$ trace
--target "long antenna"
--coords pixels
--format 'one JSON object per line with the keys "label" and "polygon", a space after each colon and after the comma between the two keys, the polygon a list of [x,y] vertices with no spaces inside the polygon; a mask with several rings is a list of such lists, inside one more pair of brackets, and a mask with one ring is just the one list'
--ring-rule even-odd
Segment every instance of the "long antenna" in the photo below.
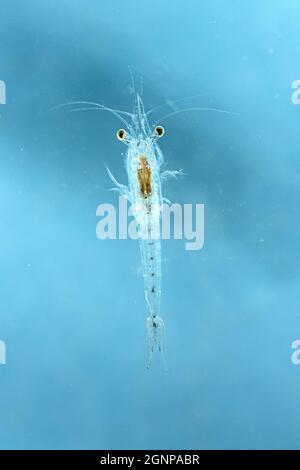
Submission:
{"label": "long antenna", "polygon": [[169,113],[170,114],[167,114],[158,120],[153,126],[155,126],[161,122],[169,117],[185,112],[196,111],[209,111],[239,116],[240,114],[238,113],[220,109],[216,108],[211,108],[201,107],[203,108],[197,107],[193,107],[195,108],[187,108]]}
{"label": "long antenna", "polygon": [[122,115],[130,116],[132,118],[132,114],[128,112],[107,107],[98,103],[85,101],[76,101],[72,102],[69,102],[60,104],[55,106],[51,108],[51,111],[57,109],[68,106],[77,104],[80,105],[91,105],[94,107],[92,108],[84,106],[83,108],[79,108],[71,110],[73,112],[77,111],[94,110],[103,111],[107,111],[113,114],[124,123],[129,130],[130,132],[134,134],[132,126],[128,123],[128,122]]}
{"label": "long antenna", "polygon": [[128,65],[129,72],[131,81],[131,85],[133,92],[134,95],[136,95],[136,90],[134,77],[131,66]]}
{"label": "long antenna", "polygon": [[174,100],[170,100],[167,102],[159,105],[152,108],[146,112],[147,115],[163,107],[168,106],[172,107],[172,105],[186,100],[193,99],[201,97],[210,96],[215,96],[215,93],[199,93],[201,94],[191,95],[193,96],[188,96]]}

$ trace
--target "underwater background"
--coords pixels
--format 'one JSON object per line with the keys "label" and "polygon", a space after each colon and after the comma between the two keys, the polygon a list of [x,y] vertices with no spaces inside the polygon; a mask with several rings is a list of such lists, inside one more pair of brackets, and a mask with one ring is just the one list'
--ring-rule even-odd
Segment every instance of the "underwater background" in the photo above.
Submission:
{"label": "underwater background", "polygon": [[[2,0],[0,6],[0,79],[6,82],[7,103],[0,106],[0,229],[1,252],[0,313],[0,339],[7,344],[7,364],[0,365],[0,449],[251,449],[300,448],[299,406],[300,367],[291,363],[292,342],[300,337],[299,284],[299,137],[300,107],[292,103],[292,82],[300,77],[300,5],[298,1],[191,0],[113,1],[91,0]],[[96,208],[101,202],[116,204],[118,200],[105,169],[105,162],[120,181],[127,182],[123,163],[125,147],[114,136],[121,123],[111,113],[70,112],[66,107],[50,111],[56,104],[77,100],[95,101],[115,108],[132,111],[133,99],[129,65],[138,86],[142,76],[144,85],[143,97],[146,108],[170,103],[153,114],[154,121],[173,110],[194,107],[215,107],[238,114],[192,111],[174,115],[163,122],[166,132],[160,144],[169,169],[183,168],[187,176],[164,184],[164,196],[177,203],[203,203],[205,207],[205,244],[201,251],[185,251],[183,240],[163,241],[162,313],[167,331],[168,372],[164,371],[159,357],[155,357],[152,369],[146,370],[145,304],[138,242],[131,240],[99,240],[96,236]],[[176,99],[199,95],[174,104]]]}

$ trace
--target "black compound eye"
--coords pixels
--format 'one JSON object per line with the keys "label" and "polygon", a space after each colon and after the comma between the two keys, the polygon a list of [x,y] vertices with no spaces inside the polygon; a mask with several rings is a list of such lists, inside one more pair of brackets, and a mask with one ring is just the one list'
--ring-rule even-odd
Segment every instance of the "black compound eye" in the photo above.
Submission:
{"label": "black compound eye", "polygon": [[125,137],[126,137],[126,133],[124,129],[120,129],[119,131],[118,129],[117,136],[118,140],[123,141],[124,141]]}
{"label": "black compound eye", "polygon": [[165,131],[163,127],[161,126],[156,126],[155,129],[156,134],[160,137],[162,137],[164,135]]}

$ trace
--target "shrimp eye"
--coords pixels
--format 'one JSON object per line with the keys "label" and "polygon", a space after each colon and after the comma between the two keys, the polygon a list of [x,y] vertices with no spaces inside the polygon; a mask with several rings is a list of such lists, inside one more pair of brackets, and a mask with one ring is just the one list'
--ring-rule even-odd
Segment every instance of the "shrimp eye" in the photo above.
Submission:
{"label": "shrimp eye", "polygon": [[124,129],[120,129],[119,131],[118,129],[117,136],[118,140],[123,141],[125,140],[126,134],[125,130]]}
{"label": "shrimp eye", "polygon": [[161,126],[156,126],[155,128],[155,132],[158,137],[162,137],[164,135],[165,131],[163,127]]}

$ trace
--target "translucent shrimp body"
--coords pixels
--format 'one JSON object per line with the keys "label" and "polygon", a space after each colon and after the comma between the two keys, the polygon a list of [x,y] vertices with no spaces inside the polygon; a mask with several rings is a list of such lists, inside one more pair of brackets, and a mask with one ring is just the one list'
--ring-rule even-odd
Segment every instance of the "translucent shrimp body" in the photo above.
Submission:
{"label": "translucent shrimp body", "polygon": [[164,131],[162,127],[158,126],[152,132],[148,123],[141,98],[138,94],[136,98],[134,112],[132,116],[132,122],[128,127],[128,131],[121,129],[116,136],[128,146],[125,159],[125,165],[128,177],[128,187],[117,183],[118,188],[130,201],[132,205],[132,211],[139,228],[139,240],[144,282],[145,298],[148,310],[147,324],[148,344],[148,368],[151,364],[153,352],[156,348],[162,353],[164,361],[164,323],[160,315],[161,287],[161,222],[162,200],[160,167],[163,161],[162,154],[157,144],[157,139],[163,135]]}
{"label": "translucent shrimp body", "polygon": [[[128,146],[125,162],[128,178],[128,185],[120,184],[107,167],[107,171],[117,190],[131,202],[133,214],[139,227],[139,240],[143,272],[145,296],[148,311],[148,315],[146,323],[148,336],[148,368],[151,364],[153,353],[156,349],[161,352],[165,363],[164,348],[164,322],[160,315],[161,285],[161,227],[162,199],[161,180],[176,177],[183,174],[181,170],[167,170],[161,173],[160,169],[163,162],[163,156],[157,144],[157,140],[164,135],[164,129],[159,125],[154,124],[151,129],[147,117],[154,111],[164,106],[157,107],[145,112],[141,97],[136,93],[134,108],[132,113],[107,107],[98,103],[86,101],[78,101],[61,104],[51,109],[67,106],[81,105],[70,111],[74,112],[89,110],[104,112],[109,112],[119,119],[125,127],[117,132],[117,138]],[[228,111],[216,108],[195,107],[186,108],[171,112],[160,118],[160,122],[171,116],[184,112],[199,111],[210,111],[228,114],[238,114]]]}
{"label": "translucent shrimp body", "polygon": [[159,170],[160,166],[156,154],[153,142],[149,142],[145,141],[129,146],[126,158],[126,165],[129,183],[129,191],[132,204],[132,212],[139,226],[139,239],[143,271],[145,295],[146,302],[149,310],[149,315],[147,319],[148,341],[148,365],[150,365],[154,348],[157,346],[160,352],[164,353],[163,337],[164,333],[164,324],[160,316],[161,282],[161,249],[160,230],[161,208],[162,199],[161,194],[161,186]]}
{"label": "translucent shrimp body", "polygon": [[120,184],[107,167],[107,171],[117,190],[132,203],[132,212],[139,228],[139,240],[143,272],[145,296],[148,312],[146,323],[148,338],[148,367],[150,367],[154,350],[158,350],[162,355],[165,365],[164,336],[164,322],[160,315],[161,285],[161,221],[162,203],[161,180],[175,176],[182,172],[168,170],[162,173],[160,172],[163,156],[157,144],[157,140],[164,135],[164,129],[159,125],[149,126],[147,116],[152,110],[146,113],[140,96],[136,93],[133,113],[125,111],[113,109],[97,103],[85,101],[80,101],[65,103],[57,106],[53,109],[69,106],[81,105],[71,111],[82,111],[89,110],[110,112],[120,120],[125,127],[117,132],[117,138],[128,146],[125,159],[125,166],[128,177],[128,185]]}

